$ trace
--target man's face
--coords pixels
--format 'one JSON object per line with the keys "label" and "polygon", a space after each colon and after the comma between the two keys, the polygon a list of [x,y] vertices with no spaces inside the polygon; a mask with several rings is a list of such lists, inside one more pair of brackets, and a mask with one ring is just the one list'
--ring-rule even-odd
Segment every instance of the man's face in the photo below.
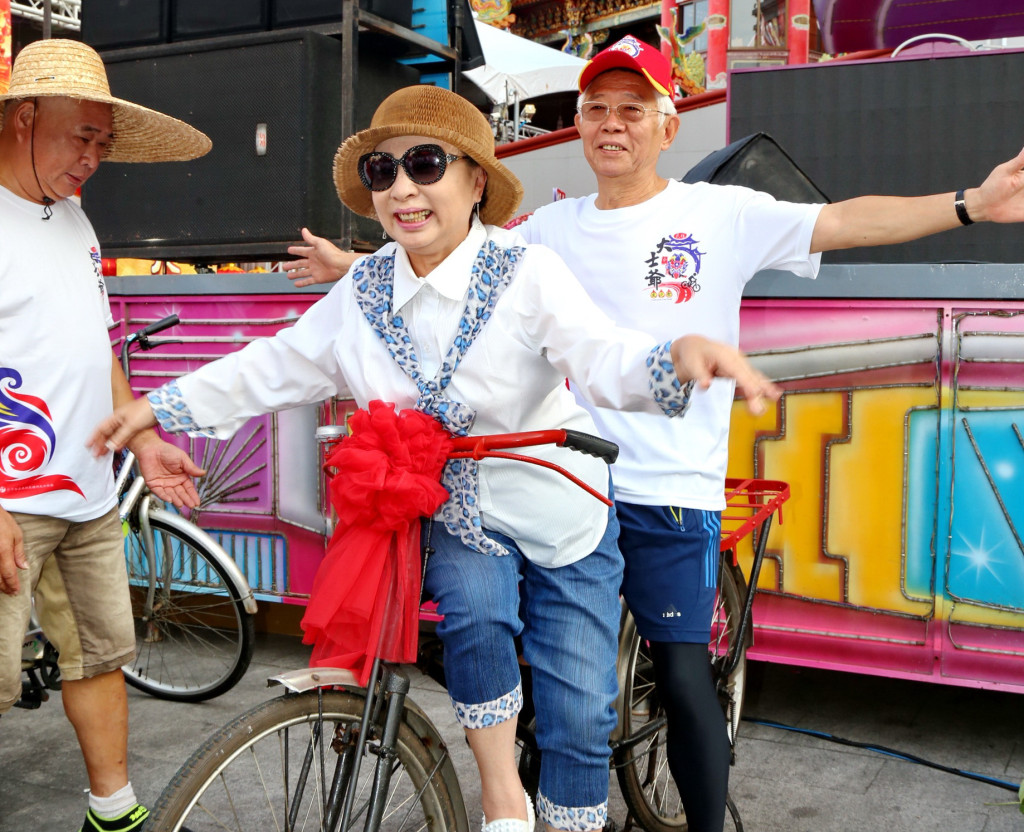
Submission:
{"label": "man's face", "polygon": [[113,139],[112,109],[109,104],[58,97],[41,97],[36,100],[33,152],[36,175],[45,194],[53,199],[63,199],[71,196],[96,170]]}
{"label": "man's face", "polygon": [[656,93],[647,80],[637,73],[625,70],[611,70],[597,76],[584,93],[584,101],[598,101],[608,104],[611,109],[607,117],[601,122],[584,121],[577,113],[575,122],[582,138],[585,157],[599,179],[638,176],[643,179],[654,175],[660,152],[670,146],[678,129],[678,117],[650,115],[635,123],[623,122],[613,109],[622,102],[637,103],[649,108],[656,107]]}

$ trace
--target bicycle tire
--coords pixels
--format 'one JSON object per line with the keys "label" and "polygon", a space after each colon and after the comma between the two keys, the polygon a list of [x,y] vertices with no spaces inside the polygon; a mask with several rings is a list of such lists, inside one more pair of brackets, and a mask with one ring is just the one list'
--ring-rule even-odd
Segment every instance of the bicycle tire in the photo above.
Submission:
{"label": "bicycle tire", "polygon": [[[664,717],[655,688],[651,659],[631,614],[626,613],[620,636],[619,668],[624,671],[620,709],[621,746],[613,761],[624,800],[634,821],[648,832],[685,832],[687,825],[681,798],[668,766]],[[719,578],[709,651],[713,676],[729,727],[730,744],[734,744],[746,683],[746,663],[745,646],[733,671],[727,679],[720,678],[721,670],[727,666],[738,645],[736,638],[745,594],[745,583],[741,570],[733,564],[730,553],[723,553],[720,562]],[[631,742],[645,727],[653,731],[650,736]],[[652,723],[662,723],[655,731]]]}
{"label": "bicycle tire", "polygon": [[[321,795],[328,794],[342,734],[348,727],[358,731],[364,703],[363,695],[339,691],[291,693],[257,706],[219,730],[183,764],[153,807],[146,829],[155,832],[199,832],[280,829],[325,830]],[[385,811],[378,832],[469,832],[464,810],[460,821],[454,800],[448,790],[450,757],[438,760],[405,719],[398,730],[395,761]],[[365,796],[374,775],[373,737],[368,742],[354,739],[364,757],[349,829],[362,828],[365,818]],[[329,745],[317,741],[316,727],[322,719],[332,727],[321,727],[319,736],[329,735]],[[312,764],[303,770],[302,761],[310,747]],[[294,825],[288,820],[290,814],[299,819]]]}
{"label": "bicycle tire", "polygon": [[[152,561],[147,557],[143,537],[135,522],[125,523],[125,553],[136,632],[136,657],[122,668],[128,683],[158,698],[184,702],[199,702],[215,697],[232,688],[247,670],[252,658],[255,635],[254,616],[245,610],[242,597],[218,558],[223,557],[211,551],[191,523],[180,517],[157,509],[149,514],[155,549]],[[150,582],[150,562],[155,565],[155,591],[152,616],[146,617],[145,608]]]}

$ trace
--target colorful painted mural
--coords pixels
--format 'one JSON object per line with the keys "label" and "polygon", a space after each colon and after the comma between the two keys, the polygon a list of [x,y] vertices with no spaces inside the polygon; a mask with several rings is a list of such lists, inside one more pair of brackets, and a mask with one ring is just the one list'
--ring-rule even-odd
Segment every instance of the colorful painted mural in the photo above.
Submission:
{"label": "colorful painted mural", "polygon": [[[751,656],[773,661],[1024,692],[1024,380],[1024,301],[968,304],[930,300],[827,300],[755,298],[745,300],[741,313],[742,346],[787,390],[776,408],[756,419],[736,404],[730,442],[731,474],[788,481],[792,495],[771,532],[754,612],[755,638]],[[335,402],[254,419],[229,442],[188,441],[193,456],[208,470],[198,522],[216,536],[244,570],[260,599],[304,604],[330,528],[315,427],[343,421],[352,403]],[[291,323],[319,295],[298,294],[276,275],[110,278],[110,291],[120,336],[175,311],[183,322],[165,335],[176,342],[135,359],[132,381],[140,392]],[[141,294],[158,280],[163,295]],[[750,551],[740,549],[740,564],[749,569]]]}
{"label": "colorful painted mural", "polygon": [[754,420],[739,406],[734,411],[730,445],[731,473],[787,480],[792,488],[784,525],[773,528],[755,610],[755,644],[751,656],[811,665],[965,684],[1007,686],[1024,691],[1024,487],[1024,439],[1020,430],[1024,419],[1024,309],[1004,307],[927,306],[920,302],[749,300],[741,312],[742,346],[760,359],[773,377],[785,379],[786,393],[773,412]]}

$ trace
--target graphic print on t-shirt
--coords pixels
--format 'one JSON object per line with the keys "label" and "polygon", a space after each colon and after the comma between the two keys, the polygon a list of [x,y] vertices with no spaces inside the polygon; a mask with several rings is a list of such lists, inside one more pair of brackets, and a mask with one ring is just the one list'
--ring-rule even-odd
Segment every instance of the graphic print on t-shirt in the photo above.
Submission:
{"label": "graphic print on t-shirt", "polygon": [[106,299],[106,289],[102,271],[102,260],[100,252],[97,247],[93,246],[89,250],[90,258],[92,262],[94,271],[97,281],[97,286],[102,298]]}
{"label": "graphic print on t-shirt", "polygon": [[40,475],[36,472],[43,470],[53,456],[57,440],[48,406],[41,398],[14,391],[22,385],[22,376],[14,368],[0,367],[0,497],[11,499],[29,497],[37,494],[62,490],[76,492],[84,498],[84,493],[71,478],[63,474]]}
{"label": "graphic print on t-shirt", "polygon": [[701,289],[698,279],[701,267],[701,256],[706,253],[698,249],[699,242],[688,233],[681,232],[662,239],[646,261],[648,271],[646,276],[647,290],[652,300],[668,300],[677,303],[689,301]]}

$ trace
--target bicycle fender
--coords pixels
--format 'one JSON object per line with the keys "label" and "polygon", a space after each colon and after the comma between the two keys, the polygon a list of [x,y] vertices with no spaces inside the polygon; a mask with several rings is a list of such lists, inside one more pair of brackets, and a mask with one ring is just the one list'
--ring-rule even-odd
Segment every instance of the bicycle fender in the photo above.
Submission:
{"label": "bicycle fender", "polygon": [[268,686],[281,685],[294,693],[302,693],[321,687],[333,687],[342,686],[355,689],[353,692],[359,692],[360,688],[355,674],[350,670],[338,668],[323,667],[307,668],[309,667],[287,672],[268,678],[267,682]]}
{"label": "bicycle fender", "polygon": [[206,548],[216,557],[225,570],[230,580],[240,596],[245,611],[250,614],[256,614],[258,607],[251,588],[241,569],[230,555],[207,533],[202,529],[179,515],[158,507],[149,508],[149,517],[159,517],[169,525],[189,535],[193,535]]}

